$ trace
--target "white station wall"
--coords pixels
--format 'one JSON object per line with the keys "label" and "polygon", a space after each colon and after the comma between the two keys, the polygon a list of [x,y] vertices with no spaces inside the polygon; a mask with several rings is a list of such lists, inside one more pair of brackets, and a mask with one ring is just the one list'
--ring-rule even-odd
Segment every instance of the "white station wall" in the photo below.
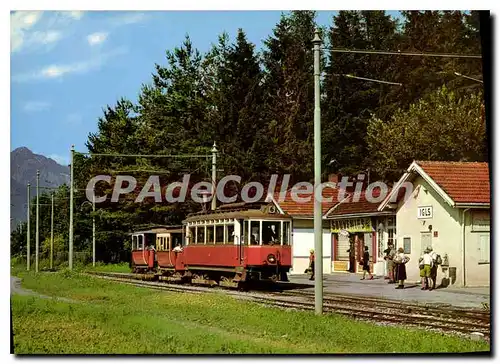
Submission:
{"label": "white station wall", "polygon": [[[308,228],[304,227],[297,227],[293,226],[292,249],[292,268],[290,272],[292,274],[304,274],[304,271],[309,267],[309,261],[310,249],[314,249],[314,230],[312,227]],[[323,228],[323,273],[331,273],[331,234],[329,229]],[[316,260],[320,258],[316,254]],[[310,225],[313,225],[312,220]]]}

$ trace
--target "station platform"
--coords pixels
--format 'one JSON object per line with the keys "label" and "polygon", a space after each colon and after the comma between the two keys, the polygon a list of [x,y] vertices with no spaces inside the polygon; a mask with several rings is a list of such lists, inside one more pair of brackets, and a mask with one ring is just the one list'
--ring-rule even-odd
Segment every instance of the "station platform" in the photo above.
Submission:
{"label": "station platform", "polygon": [[[350,295],[357,295],[361,299],[365,296],[409,302],[422,303],[445,307],[450,306],[469,308],[483,308],[486,303],[490,307],[490,287],[477,287],[463,288],[450,286],[442,289],[438,284],[436,289],[431,291],[425,290],[421,290],[421,285],[414,282],[405,282],[405,289],[395,289],[396,284],[388,284],[388,280],[383,277],[374,276],[373,280],[362,280],[362,274],[354,273],[333,273],[323,275],[323,280],[324,294],[330,294],[334,293]],[[310,275],[301,274],[297,275],[289,275],[290,283],[300,285],[300,289],[306,291],[314,292],[314,281],[309,280]]]}

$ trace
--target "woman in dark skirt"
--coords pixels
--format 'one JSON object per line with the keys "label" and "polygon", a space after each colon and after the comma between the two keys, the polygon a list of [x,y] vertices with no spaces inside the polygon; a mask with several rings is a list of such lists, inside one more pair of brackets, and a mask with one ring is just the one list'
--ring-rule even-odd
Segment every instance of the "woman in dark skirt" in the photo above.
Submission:
{"label": "woman in dark skirt", "polygon": [[404,282],[407,278],[405,264],[411,259],[404,254],[404,250],[402,247],[398,249],[398,253],[396,254],[394,258],[394,262],[396,265],[395,271],[396,275],[395,279],[399,282],[399,285],[395,288],[398,289],[403,289],[404,287]]}

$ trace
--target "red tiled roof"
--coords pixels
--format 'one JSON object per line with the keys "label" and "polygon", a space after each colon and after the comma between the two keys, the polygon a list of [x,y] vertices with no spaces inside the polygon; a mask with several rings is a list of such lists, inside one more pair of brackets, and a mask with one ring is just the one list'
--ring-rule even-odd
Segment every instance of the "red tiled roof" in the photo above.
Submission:
{"label": "red tiled roof", "polygon": [[490,184],[489,167],[487,163],[483,162],[457,162],[435,161],[415,161],[450,197],[456,203],[490,203]]}
{"label": "red tiled roof", "polygon": [[[274,199],[284,212],[292,216],[310,217],[314,217],[314,194],[307,194],[298,192],[297,195],[300,198],[304,198],[309,197],[309,201],[303,203],[294,201],[291,196],[291,189],[286,192],[284,201],[280,202],[280,195],[279,191],[274,193]],[[323,215],[338,202],[338,189],[335,189],[327,187],[323,189],[323,195],[324,199],[332,199],[332,202],[322,201],[322,215]]]}
{"label": "red tiled roof", "polygon": [[[353,214],[370,213],[374,213],[378,211],[377,209],[381,202],[371,202],[366,199],[366,192],[362,191],[357,201],[353,201],[354,197],[354,193],[350,193],[348,198],[337,206],[335,208],[328,216],[333,216]],[[379,197],[381,191],[378,189],[374,189],[371,195],[375,198]],[[391,192],[390,189],[387,191],[387,195]]]}

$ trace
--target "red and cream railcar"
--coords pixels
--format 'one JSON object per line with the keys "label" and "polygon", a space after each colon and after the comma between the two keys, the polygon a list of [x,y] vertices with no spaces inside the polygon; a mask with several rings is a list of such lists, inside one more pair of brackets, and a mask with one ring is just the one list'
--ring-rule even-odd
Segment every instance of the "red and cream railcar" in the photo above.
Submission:
{"label": "red and cream railcar", "polygon": [[183,259],[186,272],[192,277],[193,283],[207,283],[231,286],[236,286],[240,282],[255,280],[287,280],[286,276],[291,266],[291,219],[288,215],[280,214],[273,204],[262,203],[250,204],[241,203],[222,206],[214,211],[190,215],[185,221],[186,245],[183,254]]}
{"label": "red and cream railcar", "polygon": [[148,272],[157,274],[160,280],[189,281],[195,284],[205,284],[237,287],[241,282],[268,280],[274,281],[287,280],[287,274],[291,267],[291,217],[280,213],[273,204],[261,203],[250,204],[246,203],[239,203],[222,206],[213,211],[192,214],[188,216],[181,227],[166,227],[137,232],[132,235],[132,265],[135,272]]}

